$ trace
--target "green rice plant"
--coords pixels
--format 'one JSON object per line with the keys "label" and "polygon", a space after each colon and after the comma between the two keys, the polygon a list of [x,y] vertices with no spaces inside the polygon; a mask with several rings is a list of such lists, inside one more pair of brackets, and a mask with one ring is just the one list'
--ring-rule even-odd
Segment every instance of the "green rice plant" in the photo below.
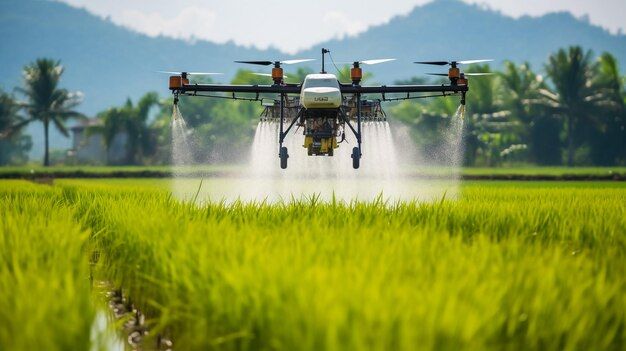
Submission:
{"label": "green rice plant", "polygon": [[2,182],[0,189],[0,350],[89,350],[91,343],[91,327],[95,313],[89,276],[89,265],[83,250],[89,236],[87,231],[74,221],[72,207],[58,202],[58,189],[30,184],[25,182]]}
{"label": "green rice plant", "polygon": [[[77,258],[75,270],[89,269],[85,258],[98,251],[100,258],[94,268],[94,276],[120,287],[147,316],[152,338],[162,333],[173,339],[177,350],[222,350],[476,350],[623,350],[626,343],[626,186],[621,183],[541,183],[477,182],[464,184],[459,199],[420,203],[386,203],[381,199],[371,203],[321,202],[315,195],[288,203],[210,203],[200,205],[178,201],[170,195],[167,181],[120,180],[110,181],[62,180],[52,187],[20,183],[0,183],[0,195],[12,203],[0,205],[18,224],[34,218],[33,224],[63,223],[64,238],[78,237],[64,253],[43,255],[61,268]],[[81,329],[81,322],[73,317],[73,306],[63,305],[73,330],[46,329],[51,334],[71,335]],[[47,310],[51,300],[41,298],[38,309]],[[47,273],[32,269],[33,280]],[[73,298],[89,302],[89,292]],[[1,319],[0,326],[12,324],[13,320]],[[22,257],[38,257],[32,249]],[[31,233],[13,226],[14,232]]]}
{"label": "green rice plant", "polygon": [[283,349],[287,350],[404,349],[549,349],[554,350],[623,349],[625,340],[626,287],[624,257],[626,246],[626,189],[622,186],[559,184],[520,187],[503,184],[484,186],[468,185],[459,200],[434,203],[320,203],[314,198],[286,204],[209,204],[201,207],[178,202],[165,194],[138,193],[129,197],[111,190],[84,194],[89,207],[81,210],[81,221],[89,221],[98,234],[96,244],[103,253],[102,273],[126,289],[136,302],[153,317],[154,331],[170,333],[181,349]]}

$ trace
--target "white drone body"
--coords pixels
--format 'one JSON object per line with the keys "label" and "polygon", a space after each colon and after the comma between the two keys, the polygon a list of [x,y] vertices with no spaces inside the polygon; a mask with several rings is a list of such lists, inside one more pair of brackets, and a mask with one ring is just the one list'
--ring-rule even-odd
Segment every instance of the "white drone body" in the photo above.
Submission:
{"label": "white drone body", "polygon": [[309,74],[306,77],[302,85],[300,96],[300,102],[301,106],[307,109],[317,109],[340,108],[342,101],[342,96],[338,80],[334,74]]}

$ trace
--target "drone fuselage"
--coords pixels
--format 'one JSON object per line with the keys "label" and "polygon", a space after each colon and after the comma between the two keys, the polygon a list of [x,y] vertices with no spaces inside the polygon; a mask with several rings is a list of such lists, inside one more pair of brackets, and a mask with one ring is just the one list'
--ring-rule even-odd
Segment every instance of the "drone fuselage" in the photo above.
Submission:
{"label": "drone fuselage", "polygon": [[339,83],[335,75],[331,74],[309,74],[305,79],[302,85],[300,97],[300,103],[303,110],[301,123],[304,127],[304,140],[303,147],[306,148],[309,156],[316,155],[324,155],[333,156],[334,149],[338,147],[337,137],[339,136],[342,125],[339,121],[339,114],[342,103],[342,96]]}

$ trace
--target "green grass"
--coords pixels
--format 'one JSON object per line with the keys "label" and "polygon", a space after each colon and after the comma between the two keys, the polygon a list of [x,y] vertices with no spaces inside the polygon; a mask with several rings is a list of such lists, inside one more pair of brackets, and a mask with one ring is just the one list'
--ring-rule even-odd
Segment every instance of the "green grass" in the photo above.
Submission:
{"label": "green grass", "polygon": [[[95,276],[121,286],[149,316],[153,334],[166,333],[174,339],[176,350],[226,349],[241,350],[273,349],[286,350],[373,350],[456,349],[623,350],[626,338],[626,183],[488,182],[464,183],[460,199],[426,204],[320,203],[310,199],[290,204],[210,204],[199,206],[178,202],[169,195],[166,181],[118,180],[114,181],[62,180],[53,187],[12,181],[0,182],[2,216],[13,218],[10,226],[1,218],[3,229],[26,238],[0,254],[26,248],[18,261],[34,281],[59,281],[87,274],[85,258],[95,249],[101,253]],[[70,301],[61,297],[51,308],[51,299],[36,300],[33,308],[42,314],[59,308],[55,316],[67,317],[73,330],[45,329],[49,335],[73,335],[85,327],[79,312],[90,308],[74,301],[94,297],[82,287]],[[22,311],[27,302],[15,298],[8,319],[0,319],[3,330],[9,324],[14,340],[29,338],[13,321],[38,329],[43,323]],[[0,282],[17,281],[12,270],[0,266]],[[11,342],[0,335],[0,349],[18,349]],[[58,265],[48,273],[29,261]],[[33,228],[57,233],[43,240]],[[86,282],[77,278],[68,279],[77,287]],[[16,287],[9,294],[26,293]]]}
{"label": "green grass", "polygon": [[550,175],[554,176],[571,175],[595,175],[618,174],[626,174],[626,167],[553,167],[517,167],[512,167],[477,168],[476,167],[464,168],[463,167],[462,174],[467,175],[489,175],[493,174],[498,175],[508,174],[519,175]]}
{"label": "green grass", "polygon": [[[173,171],[172,166],[60,166],[44,167],[36,165],[29,166],[16,166],[0,167],[0,178],[9,176],[30,177],[50,174],[63,175],[71,175],[78,178],[85,174],[89,175],[114,176],[118,174],[131,177],[144,174],[149,177],[161,174],[168,175]],[[592,177],[617,175],[626,178],[626,167],[548,167],[515,166],[511,167],[485,168],[464,168],[460,170],[460,174],[465,177],[512,176],[516,177],[529,176],[546,176],[551,177],[574,176],[588,176]],[[199,174],[235,174],[245,171],[245,166],[239,165],[200,165],[192,166],[177,167],[176,172]],[[457,174],[458,170],[439,167],[407,167],[402,170],[408,175],[439,176],[451,174]]]}
{"label": "green grass", "polygon": [[74,212],[72,208],[59,202],[60,192],[21,182],[1,182],[0,190],[0,350],[87,350],[85,346],[90,344],[90,330],[95,314],[95,306],[91,298],[91,285],[89,279],[89,267],[84,248],[89,237],[88,231],[73,219]]}

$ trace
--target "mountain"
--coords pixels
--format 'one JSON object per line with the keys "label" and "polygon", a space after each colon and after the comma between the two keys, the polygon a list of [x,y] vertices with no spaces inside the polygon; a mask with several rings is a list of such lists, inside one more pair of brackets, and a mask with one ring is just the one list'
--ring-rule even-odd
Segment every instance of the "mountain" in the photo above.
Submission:
{"label": "mountain", "polygon": [[[80,90],[86,95],[80,110],[91,115],[112,105],[123,103],[127,97],[137,98],[147,91],[155,90],[167,97],[166,76],[154,73],[159,70],[195,70],[225,72],[225,76],[219,79],[227,81],[240,66],[231,62],[237,59],[265,59],[292,57],[274,49],[264,50],[239,46],[233,43],[219,44],[206,41],[191,42],[163,37],[150,37],[116,25],[109,20],[59,2],[43,0],[1,0],[0,5],[0,86],[8,91],[20,83],[21,67],[39,57],[48,57],[61,59],[66,68],[63,85],[71,90]],[[418,59],[483,58],[507,59],[530,62],[539,70],[550,53],[562,47],[577,44],[600,53],[604,51],[613,52],[626,68],[626,36],[613,34],[567,13],[554,13],[539,17],[523,17],[515,19],[476,5],[469,5],[457,0],[438,0],[413,9],[409,14],[393,18],[387,23],[372,27],[361,34],[327,41],[293,56],[318,58],[320,47],[330,48],[336,61],[386,57],[396,57],[399,61],[366,68],[373,72],[377,81],[385,83],[430,71],[433,67],[422,67],[409,63]],[[41,154],[41,127],[33,126],[28,130],[33,133],[35,145],[33,154]],[[70,141],[54,134],[52,147],[67,147]],[[309,67],[319,70],[319,60]],[[327,71],[334,72],[332,64],[327,62]]]}
{"label": "mountain", "polygon": [[[362,59],[366,58],[395,57],[399,61],[369,68],[380,81],[390,81],[425,72],[433,72],[433,67],[413,65],[411,61],[426,60],[492,58],[500,61],[508,59],[518,62],[529,61],[536,70],[541,70],[549,55],[561,48],[573,45],[580,45],[586,49],[591,49],[597,54],[607,51],[613,53],[622,64],[622,70],[626,73],[626,36],[612,34],[600,27],[589,24],[586,20],[575,18],[572,14],[565,12],[553,13],[538,17],[527,16],[515,19],[477,5],[472,5],[456,0],[437,0],[412,10],[409,14],[391,19],[388,23],[373,27],[356,36],[328,41],[318,45],[332,49],[335,60],[340,61],[355,58]],[[320,49],[316,48],[299,55],[310,56],[318,53]]]}

